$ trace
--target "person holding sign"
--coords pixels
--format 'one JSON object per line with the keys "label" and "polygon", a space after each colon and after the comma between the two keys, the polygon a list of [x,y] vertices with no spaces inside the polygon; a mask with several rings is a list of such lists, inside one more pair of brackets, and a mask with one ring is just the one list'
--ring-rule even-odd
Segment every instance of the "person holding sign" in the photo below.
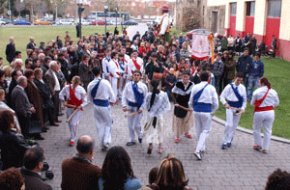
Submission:
{"label": "person holding sign", "polygon": [[244,85],[242,84],[243,78],[243,74],[241,73],[236,73],[236,78],[234,82],[227,85],[222,92],[220,96],[220,100],[223,105],[225,106],[226,110],[226,119],[224,135],[223,142],[221,148],[223,150],[231,147],[231,145],[235,132],[236,129],[240,120],[241,115],[245,110],[247,102],[247,98],[246,89]]}

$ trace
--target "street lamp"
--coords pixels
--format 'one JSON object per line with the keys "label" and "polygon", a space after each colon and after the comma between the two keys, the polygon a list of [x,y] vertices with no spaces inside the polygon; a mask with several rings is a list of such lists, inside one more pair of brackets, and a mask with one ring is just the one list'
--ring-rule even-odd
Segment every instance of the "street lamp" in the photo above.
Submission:
{"label": "street lamp", "polygon": [[77,26],[76,27],[77,33],[77,37],[81,38],[82,36],[82,12],[84,11],[84,7],[83,6],[84,0],[76,0],[76,4],[78,5],[78,10],[79,22]]}
{"label": "street lamp", "polygon": [[105,35],[107,32],[107,18],[106,20],[108,11],[108,7],[106,4],[104,7],[105,21]]}

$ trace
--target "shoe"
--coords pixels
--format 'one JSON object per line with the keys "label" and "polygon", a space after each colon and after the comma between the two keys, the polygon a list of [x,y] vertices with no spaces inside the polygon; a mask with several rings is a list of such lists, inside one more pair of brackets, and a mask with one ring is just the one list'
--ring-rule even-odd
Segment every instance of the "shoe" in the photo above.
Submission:
{"label": "shoe", "polygon": [[136,142],[127,142],[126,146],[131,146],[136,145]]}
{"label": "shoe", "polygon": [[58,127],[60,125],[56,123],[52,123],[52,124],[49,125],[51,126]]}
{"label": "shoe", "polygon": [[263,149],[260,151],[265,154],[267,154],[267,150]]}
{"label": "shoe", "polygon": [[64,114],[63,113],[59,113],[58,116],[63,116]]}
{"label": "shoe", "polygon": [[197,159],[198,160],[202,160],[202,158],[200,152],[195,152],[194,155]]}
{"label": "shoe", "polygon": [[150,143],[147,150],[147,154],[151,155],[150,154],[152,153],[153,145],[151,144]]}
{"label": "shoe", "polygon": [[142,143],[142,138],[138,138],[138,141],[141,145]]}
{"label": "shoe", "polygon": [[164,152],[164,149],[161,145],[158,150],[158,153],[161,154]]}
{"label": "shoe", "polygon": [[253,146],[253,149],[257,151],[261,151],[262,149],[262,147],[256,144]]}
{"label": "shoe", "polygon": [[74,146],[75,142],[72,140],[69,141],[69,146]]}
{"label": "shoe", "polygon": [[175,143],[177,143],[177,144],[181,141],[180,138],[176,137],[175,139]]}
{"label": "shoe", "polygon": [[46,128],[42,128],[42,130],[41,131],[45,133],[48,131]]}
{"label": "shoe", "polygon": [[37,140],[45,140],[45,138],[43,137],[39,134],[35,136],[34,139]]}
{"label": "shoe", "polygon": [[227,143],[226,145],[229,149],[231,147],[232,143],[230,142],[231,143]]}
{"label": "shoe", "polygon": [[221,149],[224,150],[228,148],[227,144],[222,144]]}
{"label": "shoe", "polygon": [[185,137],[189,139],[192,139],[192,135],[191,134],[187,132],[187,133],[184,134]]}

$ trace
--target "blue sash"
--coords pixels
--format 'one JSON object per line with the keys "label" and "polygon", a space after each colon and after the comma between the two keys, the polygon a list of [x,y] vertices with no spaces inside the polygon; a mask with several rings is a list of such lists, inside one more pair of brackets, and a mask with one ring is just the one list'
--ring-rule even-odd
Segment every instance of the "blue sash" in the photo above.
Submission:
{"label": "blue sash", "polygon": [[101,78],[98,82],[93,88],[91,92],[91,96],[92,96],[94,104],[98,106],[104,107],[108,107],[109,105],[109,101],[107,100],[95,99],[93,98],[97,95],[96,94],[99,87],[99,85],[102,79]]}
{"label": "blue sash", "polygon": [[208,85],[207,83],[203,88],[194,95],[193,100],[193,105],[194,111],[199,112],[205,112],[209,113],[212,112],[212,108],[210,107],[213,106],[209,103],[205,103],[199,102],[198,101],[201,95],[204,90]]}
{"label": "blue sash", "polygon": [[139,92],[138,89],[138,85],[135,83],[133,83],[132,86],[132,88],[136,102],[137,103],[129,102],[128,100],[128,105],[134,107],[141,107],[142,103],[143,105],[144,99],[144,94]]}
{"label": "blue sash", "polygon": [[241,108],[244,100],[244,98],[239,94],[237,86],[236,88],[235,88],[232,83],[230,84],[232,89],[236,96],[238,100],[239,101],[228,101],[228,103],[231,107],[240,108]]}

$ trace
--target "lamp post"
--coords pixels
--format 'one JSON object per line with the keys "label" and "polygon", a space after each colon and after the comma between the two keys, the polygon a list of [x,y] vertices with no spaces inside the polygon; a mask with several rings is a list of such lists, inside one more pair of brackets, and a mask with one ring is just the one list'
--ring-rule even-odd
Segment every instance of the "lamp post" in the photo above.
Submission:
{"label": "lamp post", "polygon": [[76,27],[77,33],[77,37],[81,38],[82,36],[82,13],[84,10],[83,4],[83,0],[76,0],[76,4],[78,5],[78,10],[79,22],[77,26]]}
{"label": "lamp post", "polygon": [[117,29],[117,24],[118,12],[118,8],[116,6],[115,13],[116,23],[115,24]]}
{"label": "lamp post", "polygon": [[106,4],[104,7],[105,21],[105,35],[107,32],[107,19],[108,7]]}

